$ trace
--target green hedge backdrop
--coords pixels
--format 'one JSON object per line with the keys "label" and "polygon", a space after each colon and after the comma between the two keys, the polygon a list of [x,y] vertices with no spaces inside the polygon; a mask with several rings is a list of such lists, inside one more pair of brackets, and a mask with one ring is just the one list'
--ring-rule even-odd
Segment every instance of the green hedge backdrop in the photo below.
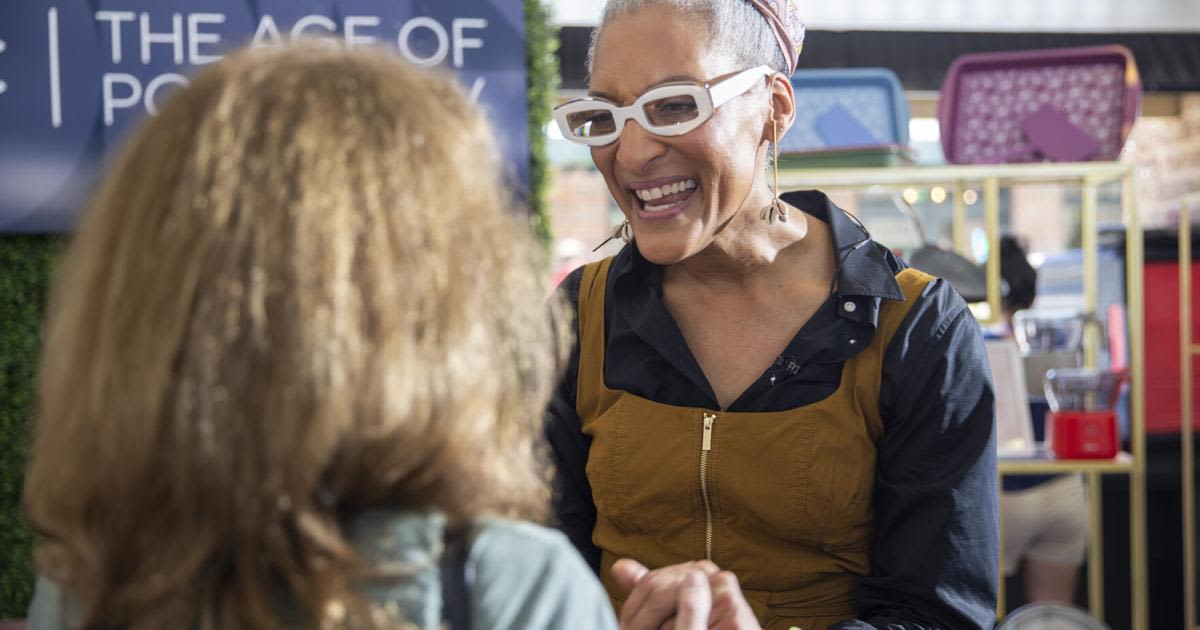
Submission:
{"label": "green hedge backdrop", "polygon": [[32,591],[32,538],[21,515],[20,502],[28,429],[34,402],[34,373],[36,368],[44,301],[54,254],[57,250],[58,239],[42,236],[0,237],[0,617],[23,617]]}
{"label": "green hedge backdrop", "polygon": [[[24,616],[32,593],[33,577],[32,549],[33,539],[22,517],[20,500],[30,423],[34,407],[34,382],[46,294],[53,261],[62,241],[52,236],[0,236],[0,619]],[[529,203],[533,228],[546,245],[550,242],[550,225],[545,198],[549,177],[543,128],[549,122],[558,82],[558,66],[555,54],[558,38],[550,19],[550,12],[543,0],[524,0],[528,73],[528,119],[531,156]]]}

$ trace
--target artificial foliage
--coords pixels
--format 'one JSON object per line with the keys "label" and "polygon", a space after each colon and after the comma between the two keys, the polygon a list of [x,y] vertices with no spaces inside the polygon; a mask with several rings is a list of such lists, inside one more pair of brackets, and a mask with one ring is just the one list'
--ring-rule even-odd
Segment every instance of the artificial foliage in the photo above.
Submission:
{"label": "artificial foliage", "polygon": [[555,103],[559,79],[559,70],[556,52],[560,38],[551,20],[550,10],[544,0],[524,0],[526,45],[528,126],[530,153],[530,188],[529,203],[533,228],[541,241],[548,247],[552,239],[551,222],[546,202],[550,176],[547,153],[545,127],[551,119],[551,110]]}
{"label": "artificial foliage", "polygon": [[[54,236],[0,235],[0,619],[24,616],[31,598],[34,579],[32,552],[34,539],[22,516],[21,493],[35,399],[35,376],[47,292],[53,261],[63,239]],[[551,21],[550,10],[543,0],[523,0],[526,32],[526,57],[528,72],[528,117],[530,156],[530,184],[528,201],[533,229],[547,247],[552,237],[546,202],[549,173],[544,127],[549,122],[558,82],[557,33]]]}
{"label": "artificial foliage", "polygon": [[31,420],[35,401],[35,376],[47,290],[53,260],[59,247],[57,238],[44,236],[6,236],[0,239],[0,618],[23,617],[32,593],[33,577],[31,553],[33,538],[25,524],[21,510],[21,493]]}

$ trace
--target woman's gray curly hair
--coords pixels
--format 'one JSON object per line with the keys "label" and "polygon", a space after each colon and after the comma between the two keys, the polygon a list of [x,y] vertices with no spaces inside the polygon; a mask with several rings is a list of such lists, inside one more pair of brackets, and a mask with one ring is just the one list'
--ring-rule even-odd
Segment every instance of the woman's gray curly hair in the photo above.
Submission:
{"label": "woman's gray curly hair", "polygon": [[695,14],[699,18],[698,22],[706,25],[712,46],[728,52],[734,61],[745,67],[766,65],[788,76],[788,66],[770,25],[760,12],[744,0],[609,0],[605,7],[599,25],[593,32],[587,56],[587,65],[590,76],[593,67],[596,45],[599,35],[612,18],[644,7],[663,6],[675,8]]}

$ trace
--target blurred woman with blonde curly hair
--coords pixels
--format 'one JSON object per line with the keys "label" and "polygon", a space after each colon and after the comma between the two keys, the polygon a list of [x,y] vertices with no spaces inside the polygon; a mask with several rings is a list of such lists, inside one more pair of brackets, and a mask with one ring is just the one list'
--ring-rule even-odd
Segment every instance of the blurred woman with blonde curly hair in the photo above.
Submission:
{"label": "blurred woman with blonde curly hair", "polygon": [[606,596],[564,536],[527,522],[543,520],[549,498],[544,456],[535,446],[545,402],[568,342],[558,307],[547,309],[542,257],[500,181],[498,157],[484,119],[453,82],[381,54],[310,45],[236,53],[198,75],[133,136],[86,216],[57,274],[40,377],[40,410],[25,491],[28,518],[41,535],[39,587],[29,620],[32,628],[177,628],[376,627],[603,628],[615,625]]}

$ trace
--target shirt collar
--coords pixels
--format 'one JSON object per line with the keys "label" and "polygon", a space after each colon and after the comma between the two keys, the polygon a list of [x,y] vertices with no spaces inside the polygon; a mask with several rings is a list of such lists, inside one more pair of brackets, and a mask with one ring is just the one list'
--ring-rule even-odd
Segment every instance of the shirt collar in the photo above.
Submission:
{"label": "shirt collar", "polygon": [[783,201],[826,223],[830,228],[836,257],[839,262],[837,276],[837,295],[841,297],[852,296],[873,297],[903,301],[904,297],[892,269],[880,248],[874,242],[869,233],[824,194],[817,190],[787,192],[780,197]]}
{"label": "shirt collar", "polygon": [[[780,196],[784,202],[829,225],[838,266],[835,297],[838,303],[838,313],[844,318],[874,326],[876,322],[881,299],[904,301],[904,296],[895,277],[895,271],[887,259],[891,255],[873,240],[865,229],[820,191],[811,190],[786,193]],[[643,258],[634,243],[630,243],[615,257],[611,272],[614,290],[622,294],[624,304],[646,304],[646,300],[657,302],[661,300],[662,292],[661,267]]]}

